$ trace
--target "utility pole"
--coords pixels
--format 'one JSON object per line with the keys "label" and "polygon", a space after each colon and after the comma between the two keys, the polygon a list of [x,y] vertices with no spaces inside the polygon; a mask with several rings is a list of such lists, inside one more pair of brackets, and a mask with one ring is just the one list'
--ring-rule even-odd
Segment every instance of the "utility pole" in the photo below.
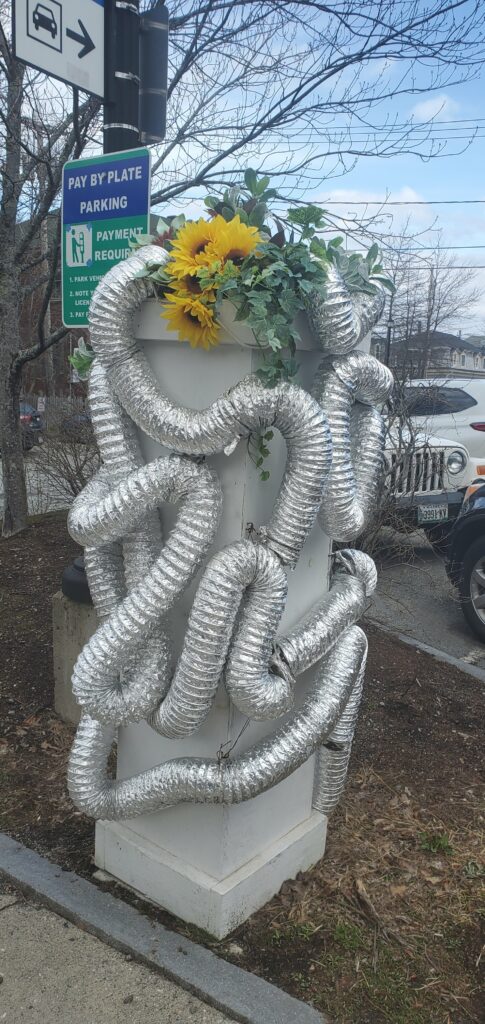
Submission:
{"label": "utility pole", "polygon": [[159,1],[150,11],[140,15],[140,0],[108,0],[106,11],[106,64],[104,118],[104,154],[133,149],[143,143],[161,142],[165,136],[168,53],[168,33],[169,23],[168,12],[163,0]]}
{"label": "utility pole", "polygon": [[109,0],[106,11],[106,80],[104,110],[104,153],[111,153],[136,148],[140,142],[139,119],[139,93],[140,79],[139,56],[139,39],[140,25],[139,0]]}

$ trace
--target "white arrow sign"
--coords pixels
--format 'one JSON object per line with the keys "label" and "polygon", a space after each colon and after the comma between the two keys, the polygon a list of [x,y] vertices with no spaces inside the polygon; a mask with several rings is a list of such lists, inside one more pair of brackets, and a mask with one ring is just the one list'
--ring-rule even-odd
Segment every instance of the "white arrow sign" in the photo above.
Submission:
{"label": "white arrow sign", "polygon": [[105,0],[13,0],[15,54],[18,59],[36,68],[94,95],[104,98],[104,48],[105,26]]}

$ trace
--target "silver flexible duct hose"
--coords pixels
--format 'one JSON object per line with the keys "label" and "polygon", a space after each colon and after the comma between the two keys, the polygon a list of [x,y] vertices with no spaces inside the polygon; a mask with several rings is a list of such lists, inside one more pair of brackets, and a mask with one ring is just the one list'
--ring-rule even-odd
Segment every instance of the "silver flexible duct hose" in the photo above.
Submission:
{"label": "silver flexible duct hose", "polygon": [[340,718],[360,672],[368,642],[359,627],[353,627],[344,633],[320,670],[314,685],[301,707],[279,730],[232,761],[189,758],[177,758],[125,780],[111,780],[107,774],[106,764],[114,736],[114,729],[87,717],[82,718],[71,754],[68,775],[69,792],[77,807],[84,812],[97,818],[112,820],[127,818],[181,802],[208,803],[238,803],[256,796],[280,782],[309,758],[319,744],[325,741]]}
{"label": "silver flexible duct hose", "polygon": [[[150,725],[163,736],[176,737],[194,733],[204,721],[212,706],[231,644],[226,679],[227,690],[236,705],[252,718],[276,718],[288,710],[292,703],[293,691],[286,681],[268,672],[268,664],[272,641],[285,606],[287,591],[286,576],[276,556],[262,546],[243,540],[230,545],[212,557],[205,570],[195,597],[186,630],[182,651],[167,698],[149,719]],[[231,643],[235,623],[246,587],[247,599],[235,638]],[[260,674],[255,677],[255,660]]]}
{"label": "silver flexible duct hose", "polygon": [[335,555],[336,568],[331,578],[328,593],[292,631],[285,636],[277,637],[275,643],[275,653],[269,667],[280,671],[282,662],[288,669],[292,676],[298,676],[320,660],[331,648],[345,629],[360,619],[366,608],[368,598],[374,591],[377,580],[375,564],[371,558],[363,552],[350,550],[342,550]]}
{"label": "silver flexible duct hose", "polygon": [[324,292],[320,292],[315,289],[309,293],[306,302],[306,309],[310,327],[320,346],[324,351],[337,355],[349,354],[359,344],[380,318],[385,305],[385,290],[379,282],[374,282],[375,293],[371,295],[360,293],[350,293],[336,265],[330,264],[326,268],[327,280]]}
{"label": "silver flexible duct hose", "polygon": [[325,416],[315,401],[299,386],[283,383],[273,389],[265,389],[255,376],[242,381],[204,411],[191,410],[175,404],[162,394],[152,370],[133,338],[133,316],[145,298],[154,296],[154,285],[145,278],[135,278],[150,259],[160,261],[169,256],[156,246],[145,246],[106,274],[94,294],[90,309],[91,340],[94,350],[108,373],[111,384],[122,405],[134,423],[153,439],[177,452],[200,455],[214,454],[232,447],[235,440],[274,425],[284,437],[288,451],[285,475],[270,521],[265,528],[267,545],[288,565],[296,562],[304,542],[316,518],[331,460],[331,441]]}
{"label": "silver flexible duct hose", "polygon": [[[346,396],[349,434],[354,401],[371,404],[384,391],[372,366],[356,354],[332,361],[319,378],[317,401],[300,388],[286,383],[267,390],[254,378],[246,378],[201,413],[173,404],[163,393],[132,335],[132,318],[145,298],[155,295],[153,283],[137,276],[148,261],[164,259],[159,247],[145,247],[106,275],[96,290],[90,309],[91,337],[98,358],[91,375],[90,398],[93,422],[104,466],[74,503],[68,522],[72,535],[85,544],[89,584],[102,623],[77,660],[72,685],[84,712],[70,760],[69,787],[76,805],[99,818],[128,817],[178,802],[239,802],[261,793],[291,773],[318,748],[320,765],[328,754],[347,752],[350,721],[354,721],[366,650],[365,636],[354,626],[375,583],[375,566],[365,554],[349,551],[338,552],[330,592],[290,634],[274,640],[286,602],[287,582],[283,567],[294,564],[314,523],[329,476],[332,443],[326,419],[325,372]],[[164,619],[201,566],[214,539],[221,513],[222,493],[215,473],[193,457],[228,451],[239,438],[272,426],[281,431],[287,446],[287,464],[281,488],[268,523],[260,529],[257,543],[239,540],[213,556],[203,571],[192,607],[179,660],[172,674]],[[117,724],[147,719],[153,728],[166,737],[185,737],[197,731],[210,711],[219,683],[224,680],[231,702],[252,720],[274,719],[289,712],[293,702],[296,676],[324,658],[315,683],[304,703],[277,732],[234,760],[178,758],[131,779],[115,782],[107,777],[106,764]],[[176,453],[143,466],[135,426]],[[361,337],[377,308],[365,298],[353,303],[353,338]],[[163,546],[159,513],[162,502],[180,502],[177,523]],[[370,490],[359,483],[366,467],[353,465],[354,502],[371,505]],[[356,433],[354,447],[370,469],[381,455],[360,444]],[[345,462],[344,439],[339,450],[335,416],[332,425],[337,461]],[[327,410],[333,415],[331,387]]]}
{"label": "silver flexible duct hose", "polygon": [[361,669],[355,682],[353,690],[344,710],[333,731],[328,738],[319,748],[316,755],[313,796],[312,805],[315,809],[328,816],[338,804],[344,788],[351,754],[352,743],[357,721],[362,694],[366,659],[364,658]]}
{"label": "silver flexible duct hose", "polygon": [[181,506],[176,526],[155,562],[118,605],[107,621],[103,622],[78,657],[73,674],[73,691],[81,707],[100,720],[117,724],[147,718],[167,690],[169,675],[165,646],[161,651],[161,665],[156,670],[156,653],[149,649],[144,657],[148,659],[147,672],[131,673],[120,689],[117,675],[125,668],[127,659],[149,638],[151,631],[190,583],[211,545],[219,524],[222,507],[222,497],[218,479],[213,470],[176,455],[159,459],[138,469],[112,490],[100,474],[94,478],[74,502],[68,519],[71,535],[81,543],[105,545],[133,530],[148,509],[157,507],[162,501],[180,502]]}
{"label": "silver flexible duct hose", "polygon": [[391,372],[373,357],[360,352],[355,352],[348,356],[336,357],[323,363],[316,377],[313,393],[328,415],[333,447],[333,460],[319,514],[319,523],[324,531],[338,541],[347,541],[361,535],[376,508],[384,461],[385,425],[382,416],[371,404],[383,404],[390,392],[393,380]]}

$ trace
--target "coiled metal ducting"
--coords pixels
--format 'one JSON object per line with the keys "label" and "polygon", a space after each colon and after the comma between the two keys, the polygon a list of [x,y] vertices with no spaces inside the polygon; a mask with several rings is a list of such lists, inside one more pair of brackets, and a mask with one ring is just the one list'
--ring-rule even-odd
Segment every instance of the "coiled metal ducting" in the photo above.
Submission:
{"label": "coiled metal ducting", "polygon": [[384,464],[385,423],[381,414],[373,405],[382,406],[391,391],[393,378],[391,372],[373,357],[360,352],[354,352],[350,355],[334,358],[324,362],[315,380],[313,392],[322,407],[327,413],[332,440],[333,460],[319,514],[319,522],[325,533],[339,541],[347,541],[358,537],[369,523],[376,507]]}
{"label": "coiled metal ducting", "polygon": [[[93,422],[104,467],[74,503],[69,519],[70,532],[86,546],[87,575],[101,624],[76,663],[72,685],[84,712],[70,758],[69,789],[77,806],[98,818],[125,818],[177,802],[238,802],[259,794],[290,774],[317,749],[315,806],[332,806],[342,789],[361,689],[366,650],[366,639],[355,625],[377,578],[372,560],[360,552],[340,551],[336,557],[330,592],[288,636],[276,636],[286,599],[287,582],[284,567],[295,564],[323,500],[323,522],[331,503],[337,506],[330,533],[355,535],[348,525],[357,505],[368,515],[376,489],[377,472],[383,435],[376,428],[365,446],[358,448],[356,418],[366,404],[383,401],[389,378],[359,353],[334,359],[322,367],[314,399],[296,385],[282,384],[268,391],[254,377],[243,380],[202,413],[173,404],[163,393],[132,335],[132,317],[144,300],[155,295],[153,283],[138,275],[149,261],[164,259],[160,249],[146,246],[106,275],[95,292],[90,309],[91,339],[98,358],[91,373],[90,398]],[[191,610],[181,654],[173,673],[165,618],[204,561],[215,538],[221,510],[221,490],[214,471],[193,458],[231,450],[239,438],[272,426],[280,430],[287,444],[287,466],[269,523],[259,531],[258,542],[238,541],[212,556],[203,572]],[[125,781],[108,779],[105,766],[117,724],[145,719],[164,736],[185,737],[198,729],[210,710],[221,678],[235,707],[254,720],[291,716],[274,734],[233,760],[178,758]],[[330,351],[340,353],[354,347],[379,313],[382,297],[350,299],[337,277],[334,292],[316,300],[320,343]],[[135,426],[176,453],[143,466]],[[300,710],[291,712],[297,676],[319,661],[316,680]],[[172,532],[163,544],[160,510],[165,501],[179,502],[179,516]],[[338,482],[344,470],[354,487],[350,508],[342,505]],[[325,315],[332,327],[323,329]]]}
{"label": "coiled metal ducting", "polygon": [[306,300],[306,309],[310,327],[322,350],[337,355],[346,355],[355,349],[380,318],[385,305],[385,292],[380,282],[375,281],[373,294],[350,293],[337,267],[329,263],[326,267],[326,284],[323,293],[313,288]]}
{"label": "coiled metal ducting", "polygon": [[329,736],[342,714],[365,660],[367,641],[359,627],[352,627],[341,636],[334,650],[322,664],[312,689],[300,709],[275,733],[233,760],[177,758],[125,780],[112,780],[107,776],[106,764],[114,736],[114,729],[88,717],[82,718],[70,758],[68,781],[70,793],[79,809],[95,817],[106,819],[130,817],[180,802],[209,803],[238,803],[256,796],[280,782],[309,758],[319,744]]}

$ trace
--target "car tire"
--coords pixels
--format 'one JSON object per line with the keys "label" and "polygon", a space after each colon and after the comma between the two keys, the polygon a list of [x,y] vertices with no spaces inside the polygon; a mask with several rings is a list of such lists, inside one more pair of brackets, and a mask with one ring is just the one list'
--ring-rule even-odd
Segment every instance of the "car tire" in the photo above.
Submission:
{"label": "car tire", "polygon": [[474,604],[472,590],[472,582],[474,572],[482,562],[484,574],[483,594],[485,600],[485,536],[475,541],[466,551],[462,561],[462,569],[458,583],[461,607],[465,618],[473,632],[481,641],[485,643],[485,606],[483,610],[484,619],[481,618]]}

